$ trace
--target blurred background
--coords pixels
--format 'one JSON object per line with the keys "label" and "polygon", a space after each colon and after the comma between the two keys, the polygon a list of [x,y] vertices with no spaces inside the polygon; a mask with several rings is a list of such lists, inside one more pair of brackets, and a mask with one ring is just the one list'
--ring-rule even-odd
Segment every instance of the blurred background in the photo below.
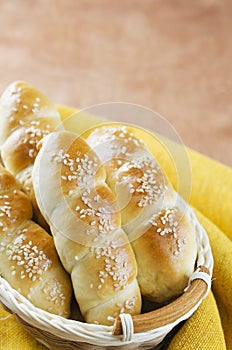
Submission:
{"label": "blurred background", "polygon": [[100,0],[0,0],[0,21],[1,25],[0,38],[0,93],[4,90],[8,84],[15,80],[25,80],[46,93],[54,102],[83,108],[93,104],[115,101],[129,102],[142,105],[160,113],[172,124],[186,145],[228,165],[232,165],[232,41],[232,0]]}

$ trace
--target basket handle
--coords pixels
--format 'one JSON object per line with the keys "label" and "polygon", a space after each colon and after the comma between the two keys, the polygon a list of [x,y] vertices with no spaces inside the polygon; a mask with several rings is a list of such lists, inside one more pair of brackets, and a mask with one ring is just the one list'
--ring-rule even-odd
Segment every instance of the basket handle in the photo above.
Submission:
{"label": "basket handle", "polygon": [[[208,288],[206,281],[199,278],[194,279],[188,289],[178,298],[174,301],[167,305],[159,309],[143,314],[132,316],[132,318],[134,329],[134,333],[138,333],[145,332],[152,330],[159,327],[167,325],[176,321],[187,313],[196,305],[200,302],[206,293]],[[115,335],[120,335],[123,333],[121,321],[120,317],[117,317],[114,324],[113,333]],[[207,267],[199,266],[198,271],[206,273],[210,276],[210,273]]]}

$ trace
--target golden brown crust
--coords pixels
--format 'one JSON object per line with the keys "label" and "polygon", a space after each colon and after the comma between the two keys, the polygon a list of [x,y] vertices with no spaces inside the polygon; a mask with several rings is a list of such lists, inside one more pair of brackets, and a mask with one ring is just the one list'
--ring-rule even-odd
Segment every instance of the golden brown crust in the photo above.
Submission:
{"label": "golden brown crust", "polygon": [[0,212],[1,222],[0,226],[2,227],[2,231],[7,232],[15,229],[26,220],[31,219],[32,215],[32,209],[31,204],[29,199],[21,190],[15,189],[12,191],[8,190],[4,191],[4,188],[0,193]]}
{"label": "golden brown crust", "polygon": [[19,185],[11,174],[4,169],[0,164],[0,264],[0,273],[13,287],[37,306],[47,311],[68,317],[70,311],[71,289],[70,280],[60,264],[58,256],[55,249],[52,237],[38,225],[31,221],[32,215],[32,207],[29,199],[20,189]]}
{"label": "golden brown crust", "polygon": [[[24,187],[25,183],[24,179],[27,178],[30,180],[31,174],[31,167],[33,166],[35,158],[38,152],[37,145],[42,138],[57,128],[60,124],[60,119],[59,114],[54,105],[49,101],[47,97],[27,83],[18,81],[11,84],[2,95],[0,101],[0,136],[1,156],[5,167],[16,176],[23,187],[23,190],[31,197],[36,219],[40,218],[40,214],[33,195],[33,190],[31,181],[27,181],[26,187]],[[39,224],[46,225],[42,217]]]}
{"label": "golden brown crust", "polygon": [[8,86],[8,87],[4,92],[1,97],[1,118],[2,126],[0,134],[0,145],[2,145],[5,141],[11,134],[15,130],[20,128],[23,126],[28,128],[34,126],[35,129],[40,128],[40,121],[44,119],[49,118],[49,120],[45,123],[49,125],[50,121],[54,121],[59,118],[59,114],[53,105],[45,95],[25,82],[17,81]]}
{"label": "golden brown crust", "polygon": [[11,170],[16,175],[23,170],[33,164],[36,154],[35,150],[35,146],[30,144],[28,139],[25,139],[25,134],[26,128],[21,128],[16,130],[12,133],[10,137],[8,137],[2,146],[1,150],[2,158],[3,158],[5,167]]}
{"label": "golden brown crust", "polygon": [[20,186],[16,180],[8,171],[4,171],[4,169],[2,165],[0,163],[0,170],[1,168],[0,177],[0,192],[5,191],[7,191],[11,189],[12,188],[16,189],[20,189]]}
{"label": "golden brown crust", "polygon": [[136,256],[138,267],[138,279],[142,295],[156,302],[164,302],[183,292],[188,280],[194,269],[197,251],[194,226],[189,215],[189,208],[173,189],[166,176],[146,147],[146,145],[133,134],[129,127],[114,123],[95,128],[92,132],[85,135],[90,146],[94,148],[105,167],[107,174],[107,183],[115,194],[122,218],[122,225],[128,236]]}
{"label": "golden brown crust", "polygon": [[157,163],[152,158],[145,154],[145,156],[138,159],[128,161],[123,164],[115,172],[113,171],[107,182],[117,196],[120,207],[123,227],[130,227],[130,222],[133,227],[136,219],[137,224],[145,220],[147,216],[151,216],[151,212],[155,212],[161,208],[167,203],[174,203],[176,197],[165,175]]}
{"label": "golden brown crust", "polygon": [[52,133],[43,140],[43,145],[36,159],[33,174],[33,183],[38,203],[43,214],[49,221],[57,250],[66,269],[71,275],[75,294],[82,313],[87,322],[98,322],[102,324],[112,324],[112,316],[120,310],[117,304],[124,304],[129,297],[136,301],[129,311],[133,314],[139,312],[141,307],[141,300],[140,293],[136,279],[137,271],[137,266],[133,252],[126,236],[120,225],[120,213],[117,208],[115,197],[105,183],[105,171],[96,155],[86,142],[74,134],[66,132]]}
{"label": "golden brown crust", "polygon": [[[196,243],[194,229],[189,217],[177,207],[171,207],[163,210],[153,215],[147,225],[147,231],[137,239],[132,242],[132,246],[135,252],[139,270],[139,274],[138,278],[140,282],[141,293],[147,298],[158,303],[165,302],[170,299],[177,296],[182,293],[188,282],[189,276],[192,274],[196,257]],[[155,268],[147,268],[150,266]]]}

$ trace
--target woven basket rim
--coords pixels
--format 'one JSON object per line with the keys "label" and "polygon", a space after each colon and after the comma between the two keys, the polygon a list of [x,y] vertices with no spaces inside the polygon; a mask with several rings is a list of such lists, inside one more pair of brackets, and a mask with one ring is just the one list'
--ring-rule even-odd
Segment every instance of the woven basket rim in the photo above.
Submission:
{"label": "woven basket rim", "polygon": [[[108,326],[84,323],[84,322],[64,318],[61,316],[55,315],[34,306],[31,302],[10,286],[10,285],[4,278],[0,276],[0,302],[14,314],[18,316],[33,327],[52,333],[63,339],[79,342],[86,342],[92,345],[109,346],[121,346],[129,342],[122,342],[122,337],[120,336],[113,335],[113,326]],[[208,268],[212,278],[213,264],[213,257],[207,233],[196,218],[195,214],[191,208],[189,208],[189,217],[195,225],[198,254],[197,259],[197,266],[202,265]],[[139,343],[156,339],[160,342],[176,325],[190,317],[196,310],[199,306],[202,300],[201,300],[187,313],[185,315],[174,322],[143,333],[137,333],[133,335],[132,343]]]}
{"label": "woven basket rim", "polygon": [[[55,315],[36,307],[18,292],[12,288],[8,282],[2,277],[0,277],[0,301],[13,315],[17,315],[26,322],[30,324],[34,327],[56,335],[60,338],[69,340],[70,341],[87,342],[92,345],[113,346],[120,346],[129,342],[123,342],[121,336],[113,335],[113,326],[108,326],[89,324],[74,320],[66,319],[59,315]],[[146,341],[152,341],[157,338],[161,341],[176,325],[190,317],[197,309],[201,303],[201,300],[191,311],[180,318],[175,322],[166,325],[147,332],[134,334],[133,339],[133,343],[140,343]],[[6,302],[1,300],[3,290],[8,297],[11,292],[11,303]]]}

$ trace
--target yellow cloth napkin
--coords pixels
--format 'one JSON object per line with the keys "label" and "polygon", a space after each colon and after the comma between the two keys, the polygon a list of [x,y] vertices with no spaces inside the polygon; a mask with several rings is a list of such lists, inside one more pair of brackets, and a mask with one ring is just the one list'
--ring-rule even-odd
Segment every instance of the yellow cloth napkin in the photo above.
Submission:
{"label": "yellow cloth napkin", "polygon": [[[213,294],[210,293],[196,312],[185,324],[173,339],[168,349],[169,350],[179,349],[186,350],[205,349],[220,350],[225,349],[232,350],[232,338],[231,334],[232,324],[232,249],[232,243],[223,232],[200,212],[196,210],[195,211],[200,222],[207,231],[214,257],[214,266],[212,290]],[[227,343],[225,347],[224,341]]]}
{"label": "yellow cloth napkin", "polygon": [[31,336],[25,330],[15,319],[14,316],[3,310],[0,305],[0,350],[30,350],[34,349],[39,350],[47,350],[44,346],[40,344]]}
{"label": "yellow cloth napkin", "polygon": [[[213,285],[212,290],[195,313],[183,326],[174,337],[168,347],[168,350],[232,350],[232,337],[231,335],[232,323],[232,227],[231,223],[232,217],[232,169],[231,169],[200,154],[191,150],[186,149],[192,169],[192,177],[191,181],[192,189],[191,194],[189,199],[192,206],[196,207],[196,213],[200,222],[205,228],[208,233],[214,257],[214,264]],[[45,347],[37,343],[16,321],[13,317],[0,307],[0,328],[1,332],[0,343],[0,349],[12,350],[19,349],[27,350],[34,349],[43,350]],[[166,151],[167,143],[155,142],[152,136],[143,131],[141,136],[148,145],[167,174],[174,187],[178,190],[178,175],[169,153]],[[95,125],[100,122],[101,119],[78,113],[76,119],[77,129],[72,125],[73,121],[67,122],[68,128],[76,132],[82,133],[85,129]],[[73,108],[60,106],[59,109],[63,119],[64,119],[77,111]],[[179,149],[177,146],[175,156],[178,156]],[[173,145],[171,145],[173,153]]]}
{"label": "yellow cloth napkin", "polygon": [[215,300],[212,292],[211,291],[205,300],[204,300],[199,308],[177,333],[169,345],[168,350],[175,350],[179,349],[186,350],[202,350],[206,349],[211,350],[221,350],[226,349],[220,318]]}

